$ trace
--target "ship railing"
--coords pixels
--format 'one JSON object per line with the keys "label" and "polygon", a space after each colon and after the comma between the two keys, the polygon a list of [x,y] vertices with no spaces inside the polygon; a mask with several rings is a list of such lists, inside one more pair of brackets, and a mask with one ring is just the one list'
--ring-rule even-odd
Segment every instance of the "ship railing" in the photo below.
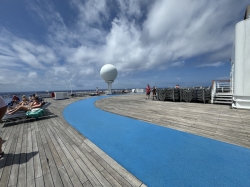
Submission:
{"label": "ship railing", "polygon": [[212,83],[211,101],[211,103],[214,103],[214,99],[215,99],[217,93],[226,93],[228,94],[232,92],[230,80],[213,80]]}

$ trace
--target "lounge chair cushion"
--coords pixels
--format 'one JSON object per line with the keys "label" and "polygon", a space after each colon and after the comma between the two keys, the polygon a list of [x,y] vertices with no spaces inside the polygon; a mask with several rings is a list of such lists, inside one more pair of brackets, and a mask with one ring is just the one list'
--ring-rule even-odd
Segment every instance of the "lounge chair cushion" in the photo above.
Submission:
{"label": "lounge chair cushion", "polygon": [[36,118],[40,117],[44,115],[44,110],[40,108],[36,108],[38,109],[33,109],[30,111],[26,112],[26,114],[28,117],[32,117]]}

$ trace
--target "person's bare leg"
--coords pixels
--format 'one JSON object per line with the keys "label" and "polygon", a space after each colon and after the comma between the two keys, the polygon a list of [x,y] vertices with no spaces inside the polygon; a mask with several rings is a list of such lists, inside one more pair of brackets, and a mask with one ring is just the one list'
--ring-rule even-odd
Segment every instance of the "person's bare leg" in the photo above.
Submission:
{"label": "person's bare leg", "polygon": [[7,109],[7,113],[8,113],[16,109],[16,106],[15,108],[11,107]]}
{"label": "person's bare leg", "polygon": [[22,106],[20,106],[16,108],[8,113],[9,114],[13,114],[18,111],[21,110]]}
{"label": "person's bare leg", "polygon": [[19,111],[19,107],[16,108],[11,110],[6,113],[8,114],[12,114],[16,112],[18,109]]}
{"label": "person's bare leg", "polygon": [[7,114],[13,114],[18,111],[21,110],[27,111],[29,109],[27,107],[23,106],[19,106],[19,107],[12,111]]}

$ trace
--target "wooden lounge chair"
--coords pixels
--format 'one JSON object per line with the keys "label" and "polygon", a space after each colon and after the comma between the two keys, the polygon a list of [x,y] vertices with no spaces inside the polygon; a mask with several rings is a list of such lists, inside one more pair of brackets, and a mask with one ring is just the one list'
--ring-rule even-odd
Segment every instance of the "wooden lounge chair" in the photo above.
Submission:
{"label": "wooden lounge chair", "polygon": [[[26,115],[26,111],[17,111],[16,113],[12,114],[7,114],[7,112],[3,118],[2,117],[1,123],[17,122],[18,121],[24,122],[27,119],[32,119]],[[39,107],[45,110],[50,104],[51,103],[46,102],[41,106],[43,107]],[[47,113],[49,112],[45,112],[45,116]]]}

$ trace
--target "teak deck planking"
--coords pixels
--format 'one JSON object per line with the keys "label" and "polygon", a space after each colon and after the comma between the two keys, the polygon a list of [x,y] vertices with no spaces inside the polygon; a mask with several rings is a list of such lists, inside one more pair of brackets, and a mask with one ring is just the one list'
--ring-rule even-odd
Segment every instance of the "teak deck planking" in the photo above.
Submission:
{"label": "teak deck planking", "polygon": [[[101,150],[95,145],[66,122],[62,115],[62,111],[68,104],[86,98],[84,97],[77,97],[64,100],[45,99],[52,104],[47,107],[55,116],[23,123],[18,123],[3,127],[2,139],[4,140],[3,149],[5,153],[4,158],[0,160],[0,186],[9,186],[13,187],[22,186],[85,186],[136,186],[144,187],[145,185]],[[217,105],[198,103],[169,102],[146,100],[144,95],[139,94],[106,98],[98,101],[94,104],[103,110],[174,129],[206,137],[225,142],[245,147],[250,148],[250,111],[232,109],[227,105]]]}
{"label": "teak deck planking", "polygon": [[166,127],[202,136],[221,141],[245,147],[250,149],[250,110],[231,109],[230,105],[196,103],[176,102],[166,101],[146,100],[144,94],[136,94],[132,95],[127,95],[116,97],[112,97],[100,100],[95,103],[96,106],[106,111],[141,120]]}
{"label": "teak deck planking", "polygon": [[77,131],[65,121],[62,115],[62,110],[69,104],[86,97],[77,97],[64,100],[59,100],[45,99],[52,104],[47,107],[55,116],[24,122],[26,123],[19,122],[8,125],[1,124],[3,127],[2,137],[4,141],[3,150],[5,153],[4,158],[0,160],[0,187],[5,186],[15,187],[20,186],[68,186],[136,186],[140,187],[145,185],[125,169]]}

